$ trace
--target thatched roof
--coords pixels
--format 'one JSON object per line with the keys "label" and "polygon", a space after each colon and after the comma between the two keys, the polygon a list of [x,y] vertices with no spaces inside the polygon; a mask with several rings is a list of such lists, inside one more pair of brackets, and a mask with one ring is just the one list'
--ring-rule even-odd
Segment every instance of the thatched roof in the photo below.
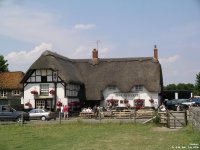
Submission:
{"label": "thatched roof", "polygon": [[120,58],[116,59],[112,58],[108,59],[94,59],[96,60],[88,59],[70,59],[49,51],[45,51],[32,65],[27,72],[23,82],[27,79],[32,70],[37,69],[46,69],[46,68],[59,70],[58,75],[67,83],[73,82],[76,83],[84,84],[86,93],[85,92],[87,100],[98,100],[102,99],[102,91],[108,86],[115,86],[120,89],[121,92],[128,92],[132,89],[134,85],[143,85],[148,91],[155,92],[160,92],[162,87],[162,73],[161,66],[158,60],[156,60],[152,57],[127,58]]}
{"label": "thatched roof", "polygon": [[12,90],[14,89],[18,90],[22,90],[23,87],[21,83],[20,82],[24,76],[24,73],[20,71],[16,71],[18,72],[1,72],[0,75],[0,89],[5,90]]}

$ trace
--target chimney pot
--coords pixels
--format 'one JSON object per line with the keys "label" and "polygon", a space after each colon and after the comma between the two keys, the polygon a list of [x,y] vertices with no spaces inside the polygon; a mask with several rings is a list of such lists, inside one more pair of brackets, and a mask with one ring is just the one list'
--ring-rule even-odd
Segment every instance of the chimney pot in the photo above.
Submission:
{"label": "chimney pot", "polygon": [[158,60],[158,50],[156,45],[154,45],[154,59]]}
{"label": "chimney pot", "polygon": [[93,49],[92,54],[92,58],[94,59],[98,59],[98,51],[95,49]]}

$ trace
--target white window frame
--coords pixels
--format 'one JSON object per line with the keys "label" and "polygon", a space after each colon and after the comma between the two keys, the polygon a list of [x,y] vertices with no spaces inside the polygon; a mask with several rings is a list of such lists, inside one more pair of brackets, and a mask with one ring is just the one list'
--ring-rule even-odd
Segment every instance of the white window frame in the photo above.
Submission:
{"label": "white window frame", "polygon": [[135,87],[135,91],[143,91],[143,85],[136,85]]}
{"label": "white window frame", "polygon": [[49,94],[49,84],[40,84],[40,95],[44,96],[48,96]]}
{"label": "white window frame", "polygon": [[20,90],[13,90],[12,93],[14,95],[20,95]]}
{"label": "white window frame", "polygon": [[7,97],[7,92],[3,90],[1,92],[1,97]]}

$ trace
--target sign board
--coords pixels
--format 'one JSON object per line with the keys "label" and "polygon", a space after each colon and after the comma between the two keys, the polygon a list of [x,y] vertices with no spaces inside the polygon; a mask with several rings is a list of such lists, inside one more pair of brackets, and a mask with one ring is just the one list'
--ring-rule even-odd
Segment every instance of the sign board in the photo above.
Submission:
{"label": "sign board", "polygon": [[53,82],[57,82],[58,80],[58,72],[57,71],[53,71]]}

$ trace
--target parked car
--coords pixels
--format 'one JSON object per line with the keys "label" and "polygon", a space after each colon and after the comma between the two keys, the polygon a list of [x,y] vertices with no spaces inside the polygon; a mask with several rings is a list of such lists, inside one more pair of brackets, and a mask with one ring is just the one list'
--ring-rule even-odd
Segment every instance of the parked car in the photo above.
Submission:
{"label": "parked car", "polygon": [[29,114],[25,112],[21,111],[16,111],[15,109],[8,105],[0,105],[0,121],[14,121],[21,122],[23,118],[23,121],[29,121]]}
{"label": "parked car", "polygon": [[169,100],[165,102],[165,107],[168,109],[172,110],[176,110],[176,106],[177,102],[174,98],[173,100]]}
{"label": "parked car", "polygon": [[195,103],[196,105],[200,106],[200,98],[191,98],[191,101]]}
{"label": "parked car", "polygon": [[192,100],[188,99],[172,99],[174,100],[169,100],[165,102],[165,105],[167,109],[174,110],[174,111],[177,110],[177,106],[181,106],[181,108],[179,109],[183,110],[188,108],[188,106],[192,104],[193,103],[195,103],[190,101]]}
{"label": "parked car", "polygon": [[33,109],[29,111],[30,120],[42,120],[43,121],[52,119],[56,120],[56,113],[50,111],[45,109]]}
{"label": "parked car", "polygon": [[194,102],[190,99],[188,99],[188,100],[181,103],[183,105],[191,106],[196,103]]}

